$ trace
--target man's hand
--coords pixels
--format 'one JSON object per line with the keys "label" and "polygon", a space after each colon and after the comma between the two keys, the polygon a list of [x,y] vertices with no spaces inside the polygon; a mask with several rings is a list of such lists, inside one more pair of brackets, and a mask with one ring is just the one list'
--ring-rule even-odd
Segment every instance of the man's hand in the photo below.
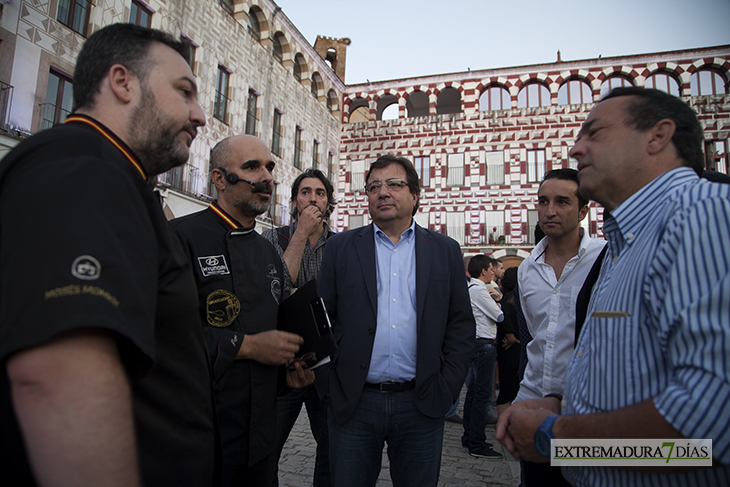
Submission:
{"label": "man's hand", "polygon": [[517,344],[521,343],[520,342],[513,333],[506,333],[502,341],[502,345],[505,350],[506,350],[510,349],[513,345]]}
{"label": "man's hand", "polygon": [[508,432],[509,436],[512,440],[518,455],[512,454],[517,458],[521,458],[527,461],[539,463],[544,463],[549,461],[537,452],[534,445],[534,435],[541,423],[549,416],[556,413],[547,409],[525,409],[512,412]]}
{"label": "man's hand", "polygon": [[321,210],[315,205],[309,205],[297,216],[297,227],[295,233],[301,231],[308,237],[314,233],[322,223],[323,217]]}
{"label": "man's hand", "polygon": [[309,205],[297,216],[297,226],[282,256],[293,282],[296,283],[299,273],[302,257],[308,240],[319,231],[323,231],[323,215],[320,209],[315,205]]}
{"label": "man's hand", "polygon": [[[530,461],[539,461],[533,459],[533,454],[542,459],[534,449],[533,438],[537,428],[548,415],[560,413],[560,404],[556,397],[549,397],[540,399],[532,399],[516,402],[500,415],[498,421],[496,429],[496,437],[516,459],[523,457]],[[540,421],[534,425],[534,421],[541,417]],[[525,420],[528,424],[517,424]]]}
{"label": "man's hand", "polygon": [[263,364],[278,366],[288,364],[295,356],[304,340],[301,336],[292,333],[276,330],[272,330],[251,335],[245,335],[237,355],[236,359],[247,359],[254,360]]}
{"label": "man's hand", "polygon": [[488,287],[488,292],[489,290],[490,295],[495,301],[499,301],[502,297],[502,294],[496,289],[492,287]]}
{"label": "man's hand", "polygon": [[315,376],[313,371],[307,367],[303,361],[296,361],[287,366],[286,381],[287,386],[293,388],[300,388],[305,387],[313,383]]}

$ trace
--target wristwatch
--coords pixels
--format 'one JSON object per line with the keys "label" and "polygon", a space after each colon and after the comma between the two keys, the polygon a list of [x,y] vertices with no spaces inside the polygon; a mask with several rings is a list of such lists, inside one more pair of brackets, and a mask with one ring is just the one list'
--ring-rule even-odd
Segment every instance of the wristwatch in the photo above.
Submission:
{"label": "wristwatch", "polygon": [[553,431],[553,425],[555,421],[560,415],[551,415],[546,418],[537,429],[534,436],[534,443],[536,451],[544,458],[549,458],[550,456],[551,439],[555,438]]}

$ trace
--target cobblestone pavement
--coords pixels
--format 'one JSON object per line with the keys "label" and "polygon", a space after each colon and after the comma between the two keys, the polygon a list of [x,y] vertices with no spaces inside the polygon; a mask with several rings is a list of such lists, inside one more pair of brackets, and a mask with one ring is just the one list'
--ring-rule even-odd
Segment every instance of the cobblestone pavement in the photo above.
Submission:
{"label": "cobblestone pavement", "polygon": [[[487,440],[495,445],[495,449],[503,453],[504,458],[499,460],[476,458],[469,455],[467,449],[462,447],[460,439],[463,429],[462,425],[446,422],[445,426],[439,487],[461,486],[466,487],[518,486],[520,479],[519,463],[494,439],[495,431],[494,425],[487,426]],[[303,409],[282,452],[279,467],[279,486],[284,487],[304,487],[312,485],[312,479],[316,446],[310,430],[306,413]],[[391,487],[387,455],[384,451],[381,471],[377,485],[379,487]],[[459,411],[460,415],[465,392],[463,387]]]}

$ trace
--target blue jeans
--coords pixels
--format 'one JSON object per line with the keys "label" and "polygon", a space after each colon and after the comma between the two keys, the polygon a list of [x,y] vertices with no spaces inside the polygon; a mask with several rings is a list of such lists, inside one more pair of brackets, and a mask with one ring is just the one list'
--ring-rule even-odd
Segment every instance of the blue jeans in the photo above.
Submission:
{"label": "blue jeans", "polygon": [[334,487],[375,487],[380,472],[383,446],[387,442],[391,478],[394,487],[436,487],[439,478],[444,427],[444,418],[431,418],[420,412],[415,405],[415,390],[391,393],[385,393],[365,387],[353,413],[343,424],[337,425],[331,410],[328,417],[330,437],[330,471]]}
{"label": "blue jeans", "polygon": [[[306,408],[312,433],[317,444],[313,483],[313,487],[331,487],[331,482],[329,468],[329,440],[327,420],[327,399],[320,399],[313,384],[306,387],[293,390],[277,400],[277,436],[278,440],[277,453],[277,472],[278,470],[278,462],[283,448],[304,404]],[[273,485],[278,485],[278,478]]]}
{"label": "blue jeans", "polygon": [[462,437],[462,444],[468,445],[469,451],[474,452],[485,446],[486,442],[485,429],[488,409],[488,405],[492,398],[496,359],[496,350],[494,345],[487,343],[487,339],[478,338],[474,356],[470,365],[468,374],[472,378],[468,382],[466,398],[465,397],[463,421],[464,433]]}

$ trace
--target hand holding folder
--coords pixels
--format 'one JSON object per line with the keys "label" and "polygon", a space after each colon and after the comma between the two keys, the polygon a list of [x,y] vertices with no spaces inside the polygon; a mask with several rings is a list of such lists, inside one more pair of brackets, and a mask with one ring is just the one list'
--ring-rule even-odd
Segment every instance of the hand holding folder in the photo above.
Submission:
{"label": "hand holding folder", "polygon": [[337,348],[332,332],[331,327],[324,303],[318,292],[316,280],[311,280],[279,305],[277,329],[297,334],[303,338],[304,342],[301,346],[295,361],[304,361],[311,369],[322,364]]}

